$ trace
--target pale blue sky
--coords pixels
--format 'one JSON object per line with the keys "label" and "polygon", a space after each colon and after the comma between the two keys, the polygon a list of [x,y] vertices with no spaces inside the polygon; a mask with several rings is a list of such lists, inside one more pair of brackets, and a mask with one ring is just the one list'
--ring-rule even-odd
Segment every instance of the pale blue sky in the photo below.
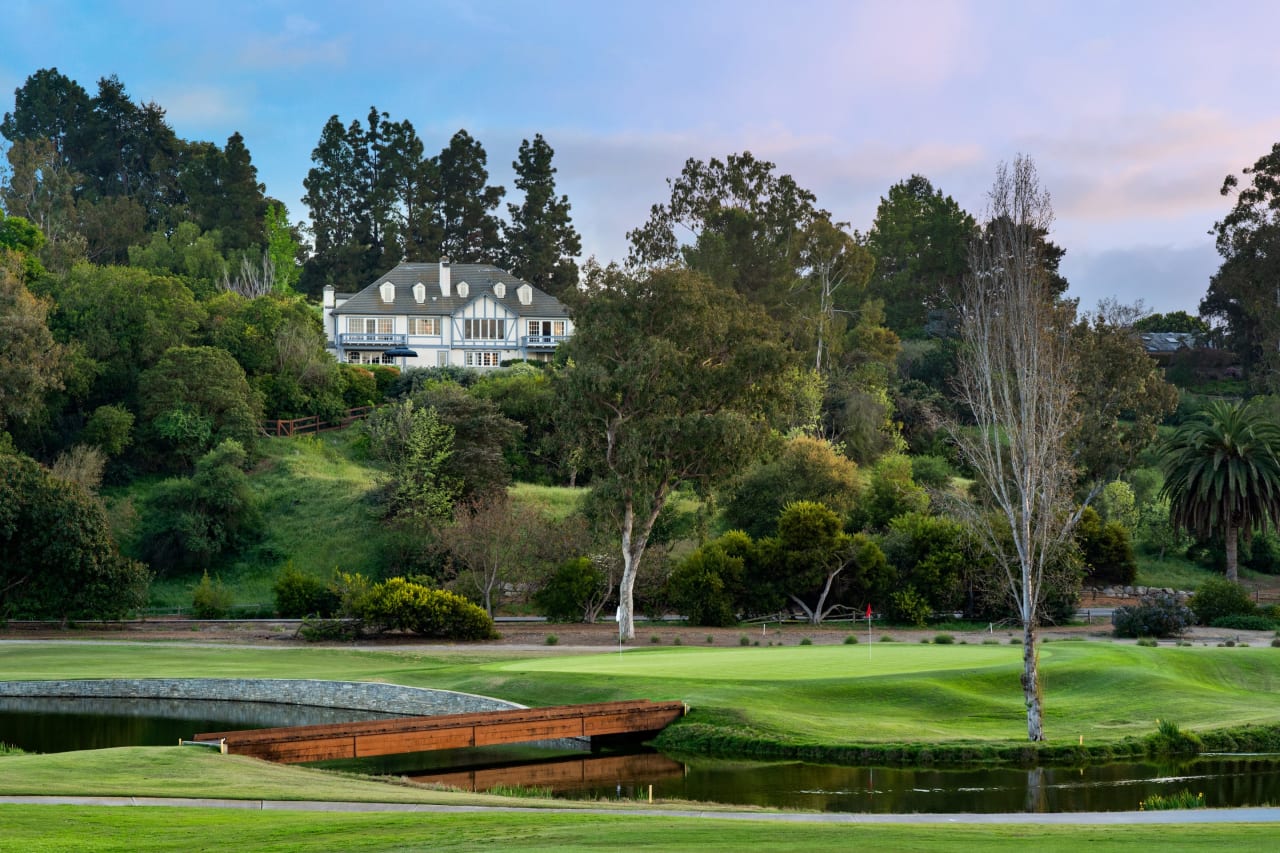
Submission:
{"label": "pale blue sky", "polygon": [[235,2],[9,0],[0,37],[0,110],[12,110],[12,91],[38,68],[55,66],[93,92],[99,77],[117,73],[135,100],[160,103],[180,137],[224,142],[235,131],[243,133],[267,190],[303,219],[302,180],[326,118],[363,119],[371,105],[412,122],[432,153],[464,127],[487,148],[492,179],[511,188],[510,164],[521,140],[541,131],[556,151],[559,186],[569,197],[586,252],[608,261],[626,255],[625,231],[640,224],[685,160],[751,150],[814,191],[823,207],[865,232],[888,186],[918,172],[977,215],[997,163],[1024,152],[1035,159],[1058,212],[1054,238],[1067,249],[1064,270],[1085,307],[1106,296],[1194,312],[1218,261],[1208,231],[1231,205],[1217,193],[1224,176],[1252,163],[1280,138],[1276,91],[1280,54],[1269,43],[1280,22],[1280,5],[1273,2],[1003,2],[996,0],[771,3],[728,0],[553,2]]}

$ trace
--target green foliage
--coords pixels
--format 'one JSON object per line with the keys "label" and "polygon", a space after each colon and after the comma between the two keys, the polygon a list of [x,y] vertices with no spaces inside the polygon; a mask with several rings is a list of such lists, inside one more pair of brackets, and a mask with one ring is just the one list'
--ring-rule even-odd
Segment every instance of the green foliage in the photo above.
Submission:
{"label": "green foliage", "polygon": [[238,442],[249,454],[253,454],[262,419],[261,399],[249,384],[242,368],[226,350],[212,347],[177,347],[166,352],[159,362],[140,376],[138,386],[143,421],[152,424],[149,439],[182,463],[188,464],[226,440]]}
{"label": "green foliage", "polygon": [[236,441],[226,440],[201,458],[191,478],[175,478],[164,481],[150,494],[142,508],[138,547],[140,555],[160,574],[211,566],[217,559],[236,552],[257,538],[261,531],[261,515],[244,470],[248,460],[247,454]]}
{"label": "green foliage", "polygon": [[874,467],[868,491],[862,504],[855,513],[855,523],[866,529],[884,529],[893,518],[909,513],[924,513],[928,511],[930,500],[927,492],[913,481],[911,459],[904,455],[891,455],[883,458]]}
{"label": "green foliage", "polygon": [[435,412],[441,424],[449,428],[453,434],[452,453],[442,461],[441,472],[447,478],[461,485],[460,498],[467,500],[482,500],[504,491],[511,481],[511,472],[507,456],[515,447],[522,429],[519,424],[504,417],[493,401],[471,393],[455,383],[438,383],[423,387],[409,398],[415,405]]}
{"label": "green foliage", "polygon": [[923,336],[927,309],[950,306],[958,303],[959,285],[967,267],[969,241],[975,229],[974,219],[949,196],[944,196],[925,176],[913,175],[891,186],[886,197],[881,198],[873,224],[867,236],[867,244],[876,259],[876,271],[870,286],[870,295],[883,299],[888,309],[887,322],[889,327],[904,337]]}
{"label": "green foliage", "polygon": [[[4,329],[0,337],[0,430],[5,430],[6,424],[34,419],[45,409],[45,394],[61,387],[64,370],[64,349],[56,343],[47,323],[50,306],[48,302],[33,295],[24,283],[17,258],[0,247],[0,328]],[[12,222],[14,216],[1,222]]]}
{"label": "green foliage", "polygon": [[[1105,485],[1099,492],[1092,506],[1100,517],[1102,522],[1119,524],[1131,532],[1138,528],[1139,512],[1135,488],[1123,480],[1115,480]],[[1154,490],[1158,490],[1158,485],[1155,489],[1143,488],[1148,498]]]}
{"label": "green foliage", "polygon": [[360,596],[355,613],[363,622],[366,629],[376,633],[391,631],[405,631],[432,638],[467,640],[491,639],[494,635],[493,621],[483,609],[448,591],[431,589],[403,578],[392,578],[368,588],[368,592]]}
{"label": "green foliage", "polygon": [[1276,628],[1276,620],[1260,614],[1237,614],[1217,617],[1210,622],[1211,627],[1234,630],[1271,631]]}
{"label": "green foliage", "polygon": [[943,633],[935,635],[932,641],[934,645],[948,645],[956,643],[953,635]]}
{"label": "green foliage", "polygon": [[[923,600],[928,610],[942,612],[958,610],[963,604],[965,580],[974,576],[974,567],[984,561],[962,524],[951,519],[913,512],[893,518],[886,533],[879,541],[890,565],[897,571],[897,584],[909,586],[914,594]],[[903,618],[909,618],[904,614],[897,614]]]}
{"label": "green foliage", "polygon": [[1203,792],[1193,793],[1188,789],[1183,789],[1168,795],[1153,794],[1139,802],[1139,811],[1179,810],[1205,808],[1205,796]]}
{"label": "green foliage", "polygon": [[348,408],[375,405],[380,399],[375,374],[365,366],[352,364],[339,364],[338,369],[343,381],[343,404]]}
{"label": "green foliage", "polygon": [[286,561],[273,586],[276,614],[286,618],[301,618],[311,616],[326,618],[331,617],[337,612],[339,604],[337,593],[321,580],[296,568],[292,561]]}
{"label": "green foliage", "polygon": [[1186,755],[1195,755],[1201,751],[1202,743],[1197,735],[1181,730],[1178,725],[1167,719],[1157,720],[1157,731],[1145,738],[1145,744],[1148,755],[1155,756]]}
{"label": "green foliage", "polygon": [[1076,543],[1085,566],[1087,581],[1094,585],[1112,584],[1132,585],[1137,572],[1137,563],[1129,537],[1129,532],[1123,525],[1115,521],[1104,523],[1098,512],[1091,507],[1086,507],[1081,514],[1074,533]]}
{"label": "green foliage", "polygon": [[927,600],[910,586],[892,592],[889,601],[889,610],[892,618],[917,627],[924,627],[932,614],[932,610]]}
{"label": "green foliage", "polygon": [[1174,637],[1182,635],[1193,622],[1193,612],[1173,596],[1163,595],[1143,597],[1138,605],[1114,608],[1112,622],[1115,635],[1122,637]]}
{"label": "green foliage", "polygon": [[145,604],[150,576],[142,565],[119,554],[111,538],[103,505],[80,485],[52,477],[32,459],[0,451],[0,618],[68,619],[73,618],[109,619],[122,617]]}
{"label": "green foliage", "polygon": [[319,315],[300,296],[284,293],[274,293],[248,299],[234,292],[224,292],[207,304],[210,315],[208,339],[210,343],[228,351],[242,367],[252,386],[262,395],[264,412],[268,417],[285,419],[317,415],[335,420],[344,407],[342,375],[334,358],[325,350],[326,342]]}
{"label": "green foliage", "polygon": [[749,468],[729,488],[723,507],[723,517],[728,528],[741,530],[757,539],[771,534],[776,527],[778,516],[787,504],[799,500],[822,503],[844,518],[853,508],[862,488],[856,465],[837,451],[829,442],[806,436],[797,436],[786,441],[775,457]]}
{"label": "green foliage", "polygon": [[121,405],[106,405],[96,408],[89,418],[81,435],[82,440],[101,449],[107,456],[119,456],[132,442],[132,431],[135,420],[134,415]]}
{"label": "green foliage", "polygon": [[737,611],[743,595],[744,567],[747,561],[754,559],[754,546],[749,537],[740,531],[731,531],[718,539],[704,545],[686,557],[673,571],[668,581],[672,602],[693,626],[726,627],[737,624]]}
{"label": "green foliage", "polygon": [[945,457],[925,454],[921,455],[911,456],[911,476],[913,481],[922,486],[935,489],[942,489],[949,486],[955,473],[951,464]]}
{"label": "green foliage", "polygon": [[418,407],[412,400],[404,399],[378,409],[361,425],[368,438],[370,455],[387,465],[392,477],[387,504],[388,515],[438,519],[448,517],[462,488],[461,483],[448,472],[448,465],[454,453],[454,429],[442,421],[435,409]]}
{"label": "green foliage", "polygon": [[49,324],[59,342],[75,343],[90,366],[88,386],[77,390],[76,397],[91,405],[116,404],[138,398],[138,382],[141,374],[157,364],[169,349],[190,345],[206,313],[189,288],[179,278],[156,275],[140,269],[79,264],[63,277],[52,277],[41,284],[41,289],[57,303]]}
{"label": "green foliage", "polygon": [[554,151],[539,133],[533,141],[523,140],[513,167],[516,173],[515,185],[524,195],[522,205],[508,204],[510,223],[503,231],[503,266],[514,274],[553,296],[557,296],[578,284],[578,268],[574,259],[581,254],[581,240],[570,219],[570,206],[566,195],[557,197],[554,178],[556,170],[551,164]]}
{"label": "green foliage", "polygon": [[233,601],[233,594],[225,585],[220,578],[212,579],[205,570],[199,583],[193,588],[192,597],[192,611],[194,616],[199,619],[222,619],[229,615]]}
{"label": "green foliage", "polygon": [[553,646],[558,644],[559,640],[558,636],[554,634],[549,634],[545,636],[544,644],[549,646]]}
{"label": "green foliage", "polygon": [[1198,624],[1209,625],[1219,618],[1242,615],[1253,615],[1256,611],[1256,605],[1245,589],[1238,584],[1224,579],[1215,579],[1204,582],[1189,599],[1188,605],[1194,613]]}
{"label": "green foliage", "polygon": [[1171,523],[1200,536],[1222,535],[1226,545],[1226,572],[1228,580],[1237,580],[1236,548],[1238,535],[1275,524],[1280,518],[1280,427],[1255,406],[1214,401],[1208,405],[1201,416],[1181,425],[1163,445],[1161,465],[1167,479],[1161,494],[1171,498]]}
{"label": "green foliage", "polygon": [[852,634],[848,634],[842,642],[846,645],[853,645],[859,643],[858,637]]}

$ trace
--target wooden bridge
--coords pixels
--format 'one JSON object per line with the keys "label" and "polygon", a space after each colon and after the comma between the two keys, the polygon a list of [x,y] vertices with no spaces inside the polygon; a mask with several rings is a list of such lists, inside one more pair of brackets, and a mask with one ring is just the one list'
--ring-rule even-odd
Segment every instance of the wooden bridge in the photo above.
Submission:
{"label": "wooden bridge", "polygon": [[448,715],[411,717],[383,720],[196,734],[194,740],[201,742],[221,742],[222,752],[250,756],[283,763],[295,763],[568,738],[591,738],[594,745],[600,739],[647,739],[685,714],[685,705],[681,702],[631,701]]}

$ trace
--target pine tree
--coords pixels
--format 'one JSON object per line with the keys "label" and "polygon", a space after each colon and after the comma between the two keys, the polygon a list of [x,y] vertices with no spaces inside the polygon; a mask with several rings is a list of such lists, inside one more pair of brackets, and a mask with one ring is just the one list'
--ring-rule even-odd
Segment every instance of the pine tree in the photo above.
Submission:
{"label": "pine tree", "polygon": [[459,130],[438,157],[438,183],[437,218],[442,234],[440,253],[456,262],[492,262],[502,259],[501,222],[493,214],[506,191],[502,186],[487,186],[486,154],[481,144],[464,130]]}
{"label": "pine tree", "polygon": [[517,160],[513,164],[517,177],[514,185],[525,194],[522,205],[508,204],[511,225],[506,229],[504,245],[504,265],[513,273],[550,294],[558,295],[578,284],[578,269],[575,259],[581,252],[581,238],[572,225],[568,196],[557,196],[554,176],[557,170],[552,166],[553,150],[540,134],[536,134],[532,143],[527,139],[522,142]]}

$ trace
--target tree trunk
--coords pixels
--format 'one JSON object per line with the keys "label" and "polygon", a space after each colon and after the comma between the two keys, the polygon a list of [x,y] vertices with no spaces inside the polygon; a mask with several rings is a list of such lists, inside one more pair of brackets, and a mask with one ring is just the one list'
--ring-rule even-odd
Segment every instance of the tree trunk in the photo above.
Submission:
{"label": "tree trunk", "polygon": [[1023,670],[1021,678],[1027,714],[1027,728],[1029,740],[1035,742],[1044,741],[1042,700],[1038,670],[1038,651],[1036,645],[1036,628],[1033,620],[1023,620]]}
{"label": "tree trunk", "polygon": [[1233,583],[1238,583],[1238,531],[1234,524],[1228,522],[1225,533],[1226,571],[1226,579]]}
{"label": "tree trunk", "polygon": [[643,552],[643,545],[639,547],[640,554],[633,554],[634,509],[631,501],[625,503],[621,535],[623,570],[619,585],[619,594],[618,617],[620,636],[625,639],[634,639],[633,593],[639,559]]}

